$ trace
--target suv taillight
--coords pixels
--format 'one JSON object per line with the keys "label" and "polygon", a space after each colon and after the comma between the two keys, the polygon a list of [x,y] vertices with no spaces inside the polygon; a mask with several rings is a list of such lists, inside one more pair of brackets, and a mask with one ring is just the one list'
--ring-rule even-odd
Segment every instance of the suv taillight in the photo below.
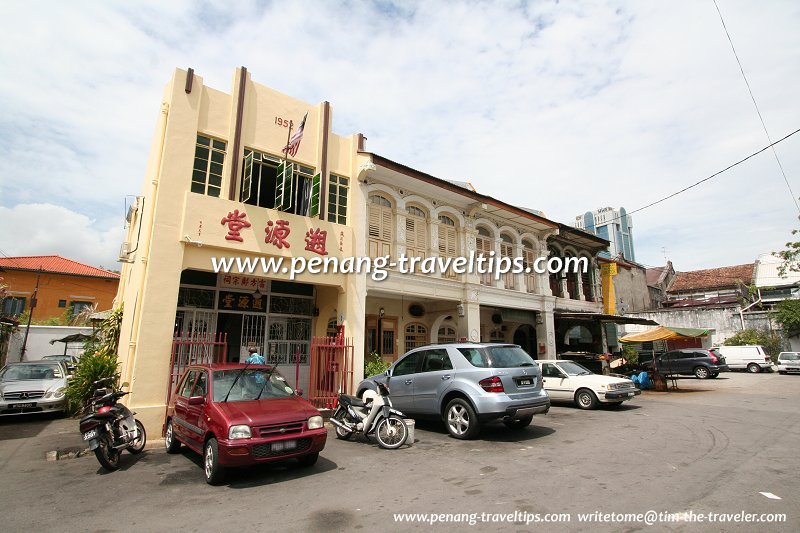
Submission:
{"label": "suv taillight", "polygon": [[766,363],[770,363],[771,362],[771,358],[769,356],[765,356],[765,361]]}
{"label": "suv taillight", "polygon": [[490,392],[499,393],[504,392],[504,388],[500,378],[498,376],[494,376],[480,381],[479,380],[479,384],[485,391]]}
{"label": "suv taillight", "polygon": [[709,352],[711,359],[712,363],[716,363],[718,362],[718,358],[715,356],[713,352]]}

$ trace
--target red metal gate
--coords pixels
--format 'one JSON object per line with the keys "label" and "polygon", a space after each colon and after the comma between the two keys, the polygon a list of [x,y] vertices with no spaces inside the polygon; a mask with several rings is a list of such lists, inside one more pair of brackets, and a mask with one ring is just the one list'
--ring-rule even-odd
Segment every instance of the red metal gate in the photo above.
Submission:
{"label": "red metal gate", "polygon": [[178,380],[189,365],[200,363],[217,363],[225,361],[227,350],[227,333],[176,332],[173,340],[171,357],[169,369],[170,375],[167,392],[167,404],[170,399]]}
{"label": "red metal gate", "polygon": [[308,399],[315,407],[332,409],[336,407],[339,393],[353,394],[353,379],[354,375],[353,366],[353,358],[354,350],[352,338],[346,338],[342,335],[326,337],[313,337],[311,345],[309,392]]}

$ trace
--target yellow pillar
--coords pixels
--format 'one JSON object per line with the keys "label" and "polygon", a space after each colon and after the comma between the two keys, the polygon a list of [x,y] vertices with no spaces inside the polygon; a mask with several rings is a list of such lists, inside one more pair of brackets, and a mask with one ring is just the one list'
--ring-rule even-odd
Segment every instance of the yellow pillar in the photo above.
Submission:
{"label": "yellow pillar", "polygon": [[601,281],[603,297],[604,311],[605,314],[616,314],[615,295],[613,283],[613,277],[617,275],[617,263],[606,263],[601,265]]}

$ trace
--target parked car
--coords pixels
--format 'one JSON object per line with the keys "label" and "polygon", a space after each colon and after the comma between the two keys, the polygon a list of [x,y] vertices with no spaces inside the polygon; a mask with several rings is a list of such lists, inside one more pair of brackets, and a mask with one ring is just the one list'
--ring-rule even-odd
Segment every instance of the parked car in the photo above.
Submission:
{"label": "parked car", "polygon": [[203,456],[204,474],[209,485],[223,482],[226,468],[248,466],[288,458],[297,458],[302,466],[313,466],[326,443],[327,435],[320,412],[296,393],[273,367],[261,365],[223,364],[191,365],[180,379],[169,403],[164,427],[165,445],[168,453],[177,453],[182,443]]}
{"label": "parked car", "polygon": [[642,393],[631,380],[626,378],[596,374],[580,364],[570,360],[536,360],[542,374],[543,386],[552,401],[565,401],[572,402],[582,409],[595,409],[599,403],[618,405]]}
{"label": "parked car", "polygon": [[74,371],[79,361],[79,357],[72,355],[58,354],[56,355],[47,355],[42,358],[42,360],[55,361],[59,361],[63,363],[67,368],[70,373]]}
{"label": "parked car", "polygon": [[774,365],[769,355],[766,354],[762,346],[754,345],[747,345],[745,346],[720,346],[715,349],[724,356],[730,369],[735,370],[746,370],[752,373],[758,373],[764,370],[773,371]]}
{"label": "parked car", "polygon": [[800,372],[800,352],[782,352],[778,355],[777,362],[777,371],[781,374],[785,374],[791,372]]}
{"label": "parked car", "polygon": [[[670,351],[655,357],[656,366],[659,371],[668,375],[693,375],[699,379],[716,378],[721,373],[729,370],[726,359],[714,349],[689,348]],[[652,368],[652,361],[647,364]]]}
{"label": "parked car", "polygon": [[363,380],[357,387],[357,395],[362,398],[367,390],[375,390],[378,382],[389,386],[393,407],[408,415],[443,419],[451,436],[461,440],[477,437],[483,424],[492,420],[501,420],[511,429],[522,428],[530,424],[534,415],[548,412],[551,400],[542,388],[540,371],[534,360],[518,345],[500,344],[459,343],[424,346],[410,351],[392,365],[386,372]]}
{"label": "parked car", "polygon": [[0,370],[0,416],[33,413],[63,412],[66,404],[65,391],[67,384],[67,369],[63,364],[57,361],[46,361],[41,360],[10,363]]}

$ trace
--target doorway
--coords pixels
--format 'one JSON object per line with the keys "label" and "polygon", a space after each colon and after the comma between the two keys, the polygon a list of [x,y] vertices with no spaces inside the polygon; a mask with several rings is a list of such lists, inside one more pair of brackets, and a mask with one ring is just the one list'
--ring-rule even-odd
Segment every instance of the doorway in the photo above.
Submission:
{"label": "doorway", "polygon": [[534,359],[538,359],[537,338],[535,328],[528,324],[521,324],[514,333],[513,339],[513,343],[520,346]]}

